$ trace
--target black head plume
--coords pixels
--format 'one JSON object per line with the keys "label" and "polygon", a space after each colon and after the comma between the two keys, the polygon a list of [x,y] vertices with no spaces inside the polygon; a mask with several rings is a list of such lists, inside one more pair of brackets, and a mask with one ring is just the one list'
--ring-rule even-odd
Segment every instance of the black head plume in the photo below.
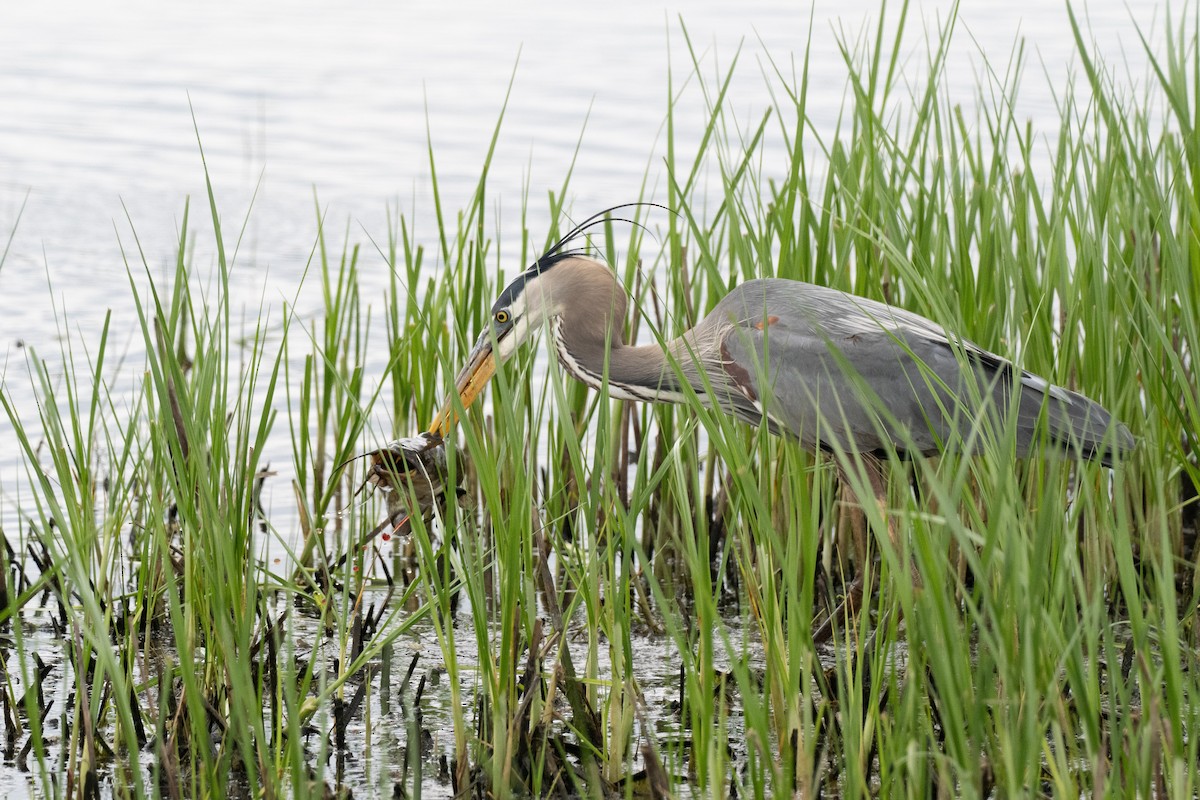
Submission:
{"label": "black head plume", "polygon": [[514,297],[523,291],[526,282],[551,268],[561,261],[574,256],[585,255],[590,251],[590,246],[568,247],[571,243],[593,228],[608,222],[623,222],[649,232],[645,225],[637,220],[623,217],[611,217],[613,212],[628,208],[645,207],[659,208],[672,213],[678,213],[660,204],[649,202],[636,202],[618,205],[599,211],[576,225],[549,248],[521,275],[512,281],[496,302],[493,311],[510,305]]}

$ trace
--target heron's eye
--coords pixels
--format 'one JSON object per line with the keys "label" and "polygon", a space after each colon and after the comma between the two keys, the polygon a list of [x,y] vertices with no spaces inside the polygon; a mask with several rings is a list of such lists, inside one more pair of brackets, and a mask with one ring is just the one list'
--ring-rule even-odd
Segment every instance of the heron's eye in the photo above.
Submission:
{"label": "heron's eye", "polygon": [[506,324],[510,321],[510,313],[506,310],[501,310],[496,312],[494,318],[496,323],[501,325]]}

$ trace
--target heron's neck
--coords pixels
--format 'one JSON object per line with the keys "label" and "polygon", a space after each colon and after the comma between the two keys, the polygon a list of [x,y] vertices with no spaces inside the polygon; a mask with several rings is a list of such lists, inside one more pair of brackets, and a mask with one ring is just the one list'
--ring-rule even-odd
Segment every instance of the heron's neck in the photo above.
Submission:
{"label": "heron's neck", "polygon": [[606,380],[608,393],[613,397],[648,402],[681,402],[683,398],[675,368],[669,362],[663,349],[657,345],[632,346],[625,343],[622,330],[616,329],[604,335],[565,329],[560,316],[551,322],[551,331],[560,363],[577,379],[591,387],[599,389],[605,387]]}

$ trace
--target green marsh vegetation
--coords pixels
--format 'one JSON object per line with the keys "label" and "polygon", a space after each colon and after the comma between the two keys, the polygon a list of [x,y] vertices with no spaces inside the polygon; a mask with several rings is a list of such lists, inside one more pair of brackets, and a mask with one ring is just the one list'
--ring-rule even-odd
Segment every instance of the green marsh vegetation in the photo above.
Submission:
{"label": "green marsh vegetation", "polygon": [[[1198,791],[1196,447],[1200,416],[1193,359],[1200,342],[1200,24],[1193,20],[1144,41],[1155,73],[1136,90],[1075,28],[1081,71],[1059,94],[1060,129],[1040,132],[1013,114],[1025,53],[980,87],[978,111],[966,112],[947,94],[942,66],[951,28],[928,34],[929,74],[904,76],[905,33],[845,42],[846,101],[836,135],[820,137],[810,123],[806,58],[764,64],[776,101],[748,126],[732,115],[727,87],[738,63],[715,74],[684,35],[695,70],[674,76],[664,124],[666,163],[631,200],[661,201],[678,214],[640,213],[646,230],[612,222],[596,242],[634,296],[627,338],[647,342],[692,325],[733,284],[766,274],[801,279],[901,304],[1104,404],[1141,438],[1136,454],[1113,470],[1055,455],[1016,463],[1000,438],[974,459],[891,459],[886,521],[852,458],[842,486],[835,463],[699,406],[645,406],[611,401],[571,381],[532,348],[501,367],[483,408],[474,408],[449,440],[464,498],[401,539],[375,527],[388,515],[379,494],[358,494],[366,463],[350,458],[427,425],[505,278],[528,265],[567,217],[570,175],[536,209],[523,205],[521,241],[499,241],[487,157],[474,198],[461,210],[436,205],[437,237],[418,242],[404,216],[370,248],[320,238],[304,278],[320,285],[324,312],[301,318],[290,303],[243,310],[232,300],[217,186],[183,222],[174,274],[156,278],[136,245],[125,248],[145,358],[139,392],[117,399],[110,324],[96,342],[63,336],[61,374],[29,352],[38,416],[2,398],[29,465],[18,530],[4,531],[0,709],[4,760],[41,796],[321,797],[330,792],[520,796],[1004,796],[1015,794],[1193,797]],[[292,442],[295,505],[284,528],[264,514],[258,494],[273,472],[261,455],[271,435]],[[701,92],[709,117],[695,147],[683,146],[675,98]],[[193,237],[212,228],[216,277],[199,289],[190,260]],[[877,585],[858,615],[837,614],[841,592],[863,572]],[[361,273],[390,269],[390,289],[383,303],[360,292]],[[434,645],[412,658],[401,645],[416,634]],[[386,370],[364,369],[383,351]]]}

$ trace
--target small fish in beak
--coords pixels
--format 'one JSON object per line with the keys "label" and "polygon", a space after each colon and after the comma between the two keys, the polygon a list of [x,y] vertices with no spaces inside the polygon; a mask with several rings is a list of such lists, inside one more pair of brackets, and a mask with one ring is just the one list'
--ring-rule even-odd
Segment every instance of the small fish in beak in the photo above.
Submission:
{"label": "small fish in beak", "polygon": [[490,337],[486,331],[477,341],[455,382],[455,395],[448,398],[426,432],[414,437],[401,438],[359,457],[371,459],[367,475],[358,493],[368,486],[378,487],[387,494],[389,518],[379,529],[391,525],[399,536],[408,531],[410,517],[417,514],[429,521],[435,508],[445,508],[448,496],[456,503],[466,492],[460,487],[464,472],[462,459],[456,462],[456,485],[448,486],[448,457],[443,438],[458,421],[458,405],[464,410],[474,402],[496,371],[496,359]]}
{"label": "small fish in beak", "polygon": [[370,459],[366,477],[358,490],[359,494],[368,486],[378,487],[386,494],[390,519],[378,527],[377,532],[392,527],[396,535],[405,536],[410,530],[410,518],[419,515],[428,522],[436,508],[446,509],[448,497],[455,503],[466,493],[461,487],[464,471],[461,459],[456,462],[454,485],[449,484],[449,464],[447,452],[441,435],[427,432],[417,436],[395,440],[380,448],[358,457]]}

